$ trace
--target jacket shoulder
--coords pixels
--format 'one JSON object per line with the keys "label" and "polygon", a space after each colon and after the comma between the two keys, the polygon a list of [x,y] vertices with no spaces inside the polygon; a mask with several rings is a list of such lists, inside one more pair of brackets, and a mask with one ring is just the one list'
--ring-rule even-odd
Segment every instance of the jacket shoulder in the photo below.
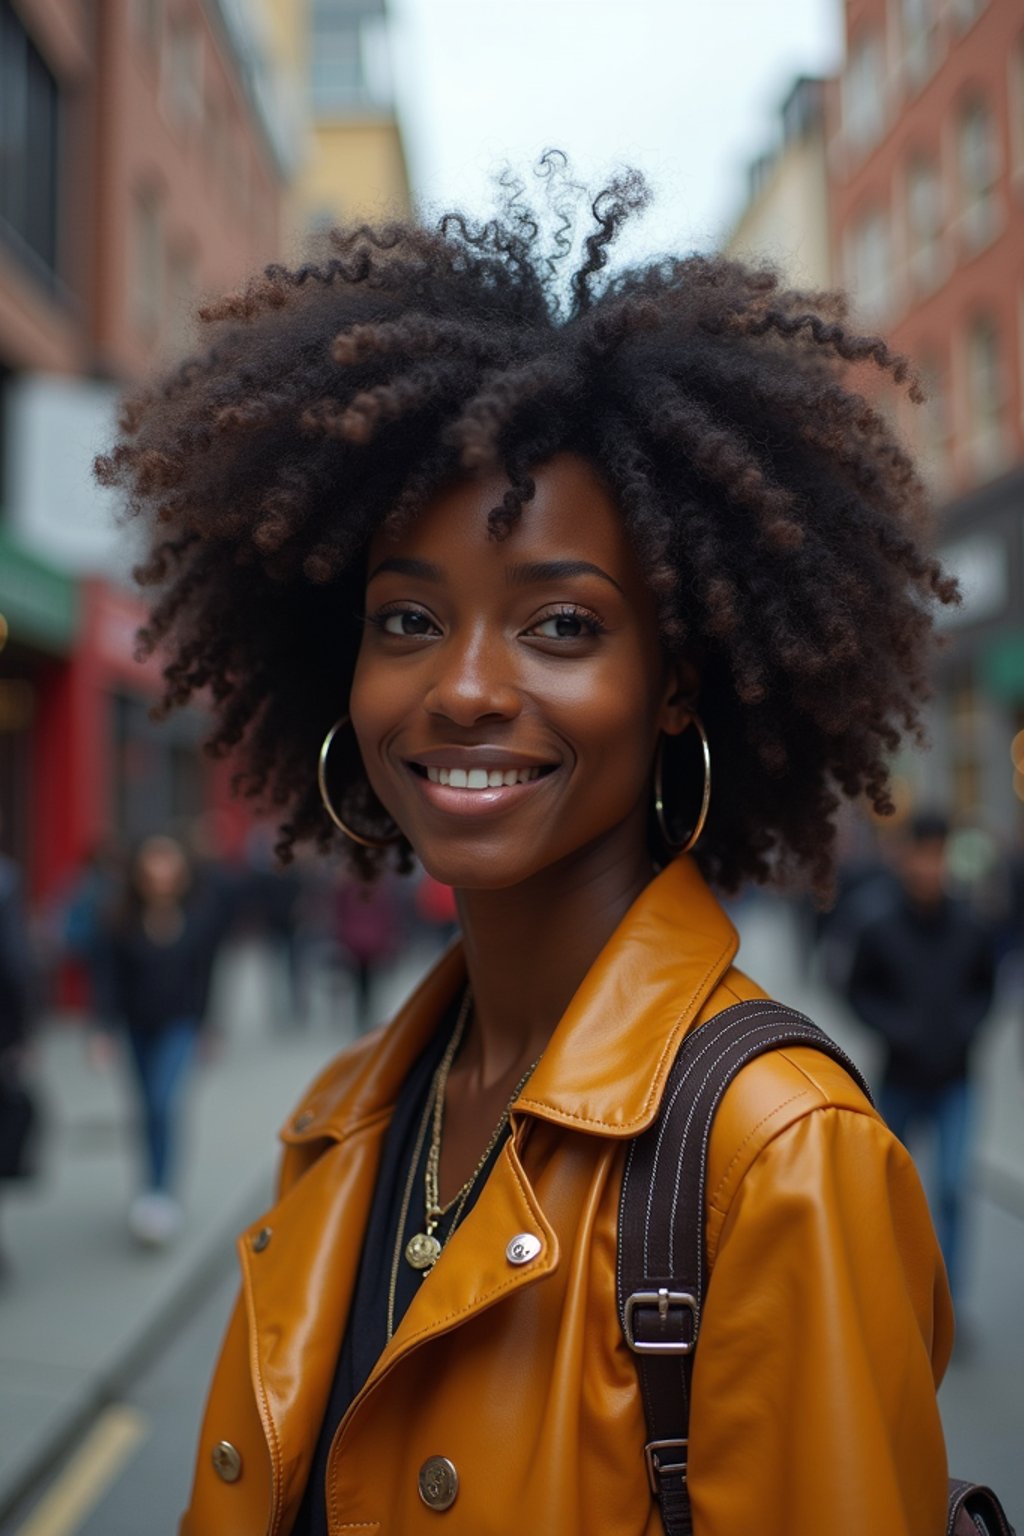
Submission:
{"label": "jacket shoulder", "polygon": [[[706,1190],[708,1213],[724,1216],[743,1178],[766,1145],[806,1115],[829,1110],[843,1110],[875,1120],[883,1137],[889,1136],[884,1124],[855,1080],[836,1060],[811,1046],[785,1046],[755,1057],[737,1073],[725,1091],[714,1119],[710,1141]],[[765,992],[738,970],[728,973],[709,1001],[700,1022],[737,1003],[766,996]]]}

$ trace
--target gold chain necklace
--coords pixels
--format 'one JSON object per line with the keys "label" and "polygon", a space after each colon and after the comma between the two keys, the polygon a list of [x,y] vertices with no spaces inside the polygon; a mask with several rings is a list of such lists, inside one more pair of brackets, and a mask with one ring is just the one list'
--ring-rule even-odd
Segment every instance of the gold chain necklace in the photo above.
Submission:
{"label": "gold chain necklace", "polygon": [[[425,1173],[425,1231],[414,1235],[405,1246],[405,1259],[425,1279],[454,1232],[473,1188],[508,1123],[512,1105],[540,1061],[539,1055],[519,1080],[508,1101],[482,1155],[470,1176],[447,1204],[441,1207],[438,1185],[438,1175],[443,1128],[444,1102],[449,1073],[463,1036],[469,1015],[471,997],[467,988],[452,1037],[434,1077],[419,1128],[403,1196],[392,1260],[388,1299],[387,1340],[391,1339],[394,1329],[394,1311],[402,1244],[418,1166],[428,1125],[433,1126]],[[437,1224],[455,1206],[452,1224],[443,1242],[435,1236]]]}

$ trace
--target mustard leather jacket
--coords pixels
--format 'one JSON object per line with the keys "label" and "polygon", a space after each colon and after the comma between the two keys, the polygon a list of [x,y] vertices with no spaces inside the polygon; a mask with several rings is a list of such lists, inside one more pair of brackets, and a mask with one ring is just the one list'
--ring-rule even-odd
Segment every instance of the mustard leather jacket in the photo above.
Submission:
{"label": "mustard leather jacket", "polygon": [[[614,1291],[620,1181],[628,1142],[652,1121],[682,1035],[721,1008],[762,993],[732,965],[738,938],[690,860],[677,859],[638,898],[584,980],[514,1110],[512,1138],[339,1428],[330,1455],[327,1498],[331,1536],[513,1536],[657,1536],[661,1528],[644,1469],[645,1426],[634,1361],[622,1341]],[[937,1536],[944,1528],[946,1461],[935,1392],[952,1346],[952,1317],[944,1270],[913,1163],[842,1069],[813,1049],[791,1048],[750,1062],[729,1087],[713,1126],[708,1184],[707,1245],[712,1270],[696,1360],[690,1428],[690,1480],[695,1536]],[[244,1284],[212,1382],[183,1536],[288,1536],[303,1494],[345,1326],[384,1133],[402,1080],[465,977],[458,948],[441,961],[390,1026],[343,1054],[319,1077],[282,1133],[286,1145],[277,1203],[238,1240]],[[423,1502],[419,1471],[432,1456],[448,1458],[458,1474],[458,1496],[444,1512]],[[526,1232],[541,1239],[537,1258],[517,1266],[505,1254],[511,1238]]]}

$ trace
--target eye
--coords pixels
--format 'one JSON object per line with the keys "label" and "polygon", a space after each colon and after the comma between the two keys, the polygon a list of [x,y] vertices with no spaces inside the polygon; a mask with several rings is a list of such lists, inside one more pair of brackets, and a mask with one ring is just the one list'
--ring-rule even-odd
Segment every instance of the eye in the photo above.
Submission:
{"label": "eye", "polygon": [[417,608],[402,608],[385,611],[373,616],[371,620],[383,633],[402,638],[414,638],[428,635],[436,629],[434,622],[426,612]]}
{"label": "eye", "polygon": [[603,627],[596,616],[583,609],[567,607],[543,617],[534,624],[527,633],[549,640],[576,640],[597,636],[603,632]]}

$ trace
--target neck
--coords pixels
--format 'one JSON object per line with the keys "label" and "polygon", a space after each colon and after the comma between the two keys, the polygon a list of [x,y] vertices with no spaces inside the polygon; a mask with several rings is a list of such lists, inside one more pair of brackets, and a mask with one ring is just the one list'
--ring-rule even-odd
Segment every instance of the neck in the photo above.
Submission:
{"label": "neck", "polygon": [[540,1054],[588,969],[652,874],[651,861],[641,839],[622,846],[602,846],[586,850],[512,888],[501,890],[466,890],[456,893],[474,1008],[472,1022],[462,1054],[463,1068],[483,1090],[518,1071]]}

